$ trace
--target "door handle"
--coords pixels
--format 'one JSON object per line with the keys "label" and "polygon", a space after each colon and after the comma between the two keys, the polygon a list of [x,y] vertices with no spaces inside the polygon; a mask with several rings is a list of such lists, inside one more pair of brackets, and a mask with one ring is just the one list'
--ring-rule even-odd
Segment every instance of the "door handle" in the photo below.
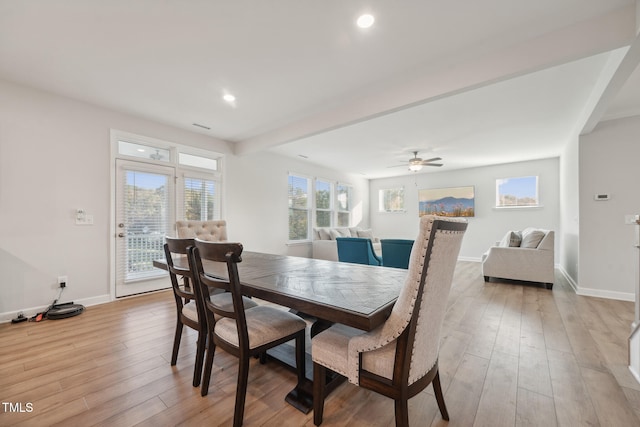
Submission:
{"label": "door handle", "polygon": [[122,238],[125,237],[125,233],[120,233],[119,232],[118,237]]}

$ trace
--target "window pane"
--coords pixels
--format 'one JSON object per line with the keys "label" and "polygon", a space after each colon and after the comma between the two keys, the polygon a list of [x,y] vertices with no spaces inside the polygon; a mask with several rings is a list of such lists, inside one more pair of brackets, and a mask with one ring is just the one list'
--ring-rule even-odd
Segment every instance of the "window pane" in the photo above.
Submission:
{"label": "window pane", "polygon": [[220,215],[220,210],[216,190],[216,182],[212,180],[189,178],[185,178],[184,183],[184,220],[201,220],[199,221],[219,219]]}
{"label": "window pane", "polygon": [[309,197],[309,179],[302,177],[293,175],[289,175],[288,180],[288,194],[289,216],[289,240],[309,240],[309,235],[310,202]]}
{"label": "window pane", "polygon": [[330,227],[331,225],[331,211],[316,211],[316,226],[319,227]]}
{"label": "window pane", "polygon": [[126,231],[126,240],[125,259],[122,263],[125,269],[125,282],[156,275],[157,270],[153,265],[153,260],[163,257],[164,236],[169,228],[168,221],[169,202],[167,191],[169,177],[165,175],[128,170],[126,174],[124,192],[124,215]]}
{"label": "window pane", "polygon": [[350,214],[347,212],[338,212],[338,222],[337,226],[340,227],[349,227],[350,225]]}
{"label": "window pane", "polygon": [[289,240],[306,240],[308,237],[308,210],[289,209]]}
{"label": "window pane", "polygon": [[379,190],[379,212],[404,212],[404,188],[398,188],[396,189],[387,189]]}
{"label": "window pane", "polygon": [[289,208],[297,208],[308,209],[308,179],[291,175],[290,174],[288,188],[289,186]]}
{"label": "window pane", "polygon": [[316,209],[331,209],[331,183],[317,180],[316,183]]}
{"label": "window pane", "polygon": [[337,185],[337,193],[338,211],[348,211],[352,208],[350,206],[351,204],[351,187],[344,185]]}
{"label": "window pane", "polygon": [[218,161],[215,159],[183,153],[178,153],[179,163],[183,165],[196,167],[216,171],[218,168]]}
{"label": "window pane", "polygon": [[118,141],[118,150],[119,154],[129,156],[166,162],[170,162],[170,151],[166,149],[149,146],[123,141]]}
{"label": "window pane", "polygon": [[510,207],[539,206],[538,193],[538,176],[529,176],[527,177],[522,177],[499,179],[496,180],[496,206],[501,207]]}

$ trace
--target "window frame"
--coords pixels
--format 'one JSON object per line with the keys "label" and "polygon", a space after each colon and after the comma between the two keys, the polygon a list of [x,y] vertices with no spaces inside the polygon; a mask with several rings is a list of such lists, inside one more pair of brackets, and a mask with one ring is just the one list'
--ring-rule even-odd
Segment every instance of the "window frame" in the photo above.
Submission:
{"label": "window frame", "polygon": [[[399,187],[379,189],[378,192],[378,213],[406,213],[405,202],[405,189],[404,185]],[[386,209],[384,205],[387,198],[384,192],[390,192],[392,191],[396,191],[400,192],[402,198],[401,200],[402,204],[401,208],[397,209]]]}
{"label": "window frame", "polygon": [[[496,178],[495,197],[495,209],[533,209],[542,207],[540,200],[540,193],[539,189],[540,185],[540,179],[539,175],[523,175],[519,176],[513,176],[502,178]],[[535,204],[501,204],[501,197],[503,195],[500,191],[500,186],[503,185],[510,180],[522,180],[530,178],[535,178]]]}
{"label": "window frame", "polygon": [[[333,227],[335,222],[336,216],[335,209],[335,184],[333,181],[321,178],[315,177],[313,184],[313,192],[314,196],[313,201],[313,209],[314,213],[313,218],[313,223],[315,227]],[[318,189],[318,183],[320,182],[329,185],[329,208],[319,208],[317,203]],[[329,225],[318,225],[318,212],[329,212]]]}
{"label": "window frame", "polygon": [[[353,195],[354,189],[353,185],[345,183],[335,182],[336,191],[335,189],[336,210],[336,216],[335,227],[351,227],[352,220],[353,202]],[[348,199],[347,204],[347,209],[341,209],[340,206],[340,199],[339,201],[340,194],[338,190],[339,187],[344,187],[348,189],[347,195]],[[348,220],[346,225],[340,223],[340,214],[348,214]]]}
{"label": "window frame", "polygon": [[[306,175],[293,172],[289,172],[287,176],[287,190],[288,210],[287,208],[288,216],[288,227],[287,225],[288,233],[287,244],[293,244],[306,243],[312,240],[311,230],[313,221],[312,214],[314,205],[313,201],[315,198],[315,192],[313,188],[313,178]],[[293,207],[290,189],[290,181],[292,177],[306,180],[307,205],[305,209]],[[306,211],[307,213],[307,220],[306,238],[302,239],[291,239],[291,210]]]}

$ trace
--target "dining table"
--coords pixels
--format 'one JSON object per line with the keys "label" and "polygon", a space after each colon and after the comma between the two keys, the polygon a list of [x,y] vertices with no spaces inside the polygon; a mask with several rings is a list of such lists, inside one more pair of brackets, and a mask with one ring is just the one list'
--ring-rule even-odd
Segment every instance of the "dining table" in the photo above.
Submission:
{"label": "dining table", "polygon": [[[403,269],[339,262],[292,256],[246,251],[242,253],[242,261],[237,264],[243,294],[285,307],[307,319],[311,319],[310,336],[314,336],[334,323],[339,323],[365,331],[371,331],[385,322],[391,311],[407,275],[407,270]],[[312,375],[308,371],[306,380],[299,384],[286,396],[286,401],[306,414],[312,409]],[[203,260],[203,267],[206,274],[223,280],[228,277],[226,264]],[[294,365],[292,352],[283,345],[279,353],[272,356],[290,366]],[[328,384],[327,393],[335,388],[345,378],[333,375]],[[172,260],[177,267],[189,268],[185,257],[179,257]],[[166,260],[153,261],[155,267],[167,270]],[[309,355],[308,364],[312,361]]]}

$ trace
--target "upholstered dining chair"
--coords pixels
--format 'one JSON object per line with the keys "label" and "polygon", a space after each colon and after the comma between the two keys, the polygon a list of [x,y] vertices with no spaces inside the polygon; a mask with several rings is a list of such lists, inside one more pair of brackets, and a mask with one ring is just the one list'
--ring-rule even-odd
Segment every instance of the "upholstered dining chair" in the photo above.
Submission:
{"label": "upholstered dining chair", "polygon": [[[201,388],[201,396],[207,395],[216,346],[239,358],[239,364],[233,426],[242,426],[247,387],[250,358],[262,355],[268,349],[295,339],[296,355],[296,367],[299,384],[305,379],[305,321],[294,314],[268,306],[259,306],[245,311],[237,265],[240,261],[243,248],[241,243],[207,242],[196,239],[194,247],[189,248],[190,265],[193,272],[196,290],[204,301],[207,323],[208,345]],[[204,273],[203,260],[226,263],[227,279],[214,278]],[[230,291],[232,298],[232,308],[220,307],[209,296],[209,287]]]}
{"label": "upholstered dining chair", "polygon": [[[187,257],[187,249],[194,244],[194,239],[186,239],[174,238],[166,236],[164,247],[165,255],[177,311],[177,317],[171,362],[172,366],[176,366],[184,324],[198,332],[197,345],[193,381],[193,386],[196,387],[200,385],[206,341],[206,317],[203,304],[194,290],[193,276],[190,269]],[[231,294],[219,292],[210,297],[220,306],[232,307]],[[249,309],[258,305],[254,301],[247,299],[244,306]],[[173,261],[178,258],[182,258],[182,262],[177,265]]]}
{"label": "upholstered dining chair", "polygon": [[412,248],[414,242],[413,240],[399,239],[380,239],[381,245],[382,257],[384,261],[383,264],[386,267],[391,267],[408,269],[409,261]]}
{"label": "upholstered dining chair", "polygon": [[337,244],[338,260],[341,262],[355,263],[369,265],[382,265],[383,263],[382,259],[375,253],[371,239],[366,238],[348,237],[337,237],[336,240]]}
{"label": "upholstered dining chair", "polygon": [[395,420],[397,426],[408,426],[408,400],[432,383],[437,403],[443,419],[449,419],[439,379],[438,360],[440,333],[457,258],[467,224],[464,220],[431,216],[422,216],[420,222],[419,233],[412,250],[407,276],[390,316],[383,325],[370,332],[366,332],[336,324],[312,338],[312,353],[314,372],[313,394],[314,404],[314,424],[321,425],[323,417],[326,372],[327,368],[347,377],[350,382],[394,399],[395,403]]}
{"label": "upholstered dining chair", "polygon": [[205,221],[189,220],[180,220],[176,222],[177,237],[182,238],[196,238],[207,241],[228,241],[227,230],[227,225],[225,220],[209,220]]}

